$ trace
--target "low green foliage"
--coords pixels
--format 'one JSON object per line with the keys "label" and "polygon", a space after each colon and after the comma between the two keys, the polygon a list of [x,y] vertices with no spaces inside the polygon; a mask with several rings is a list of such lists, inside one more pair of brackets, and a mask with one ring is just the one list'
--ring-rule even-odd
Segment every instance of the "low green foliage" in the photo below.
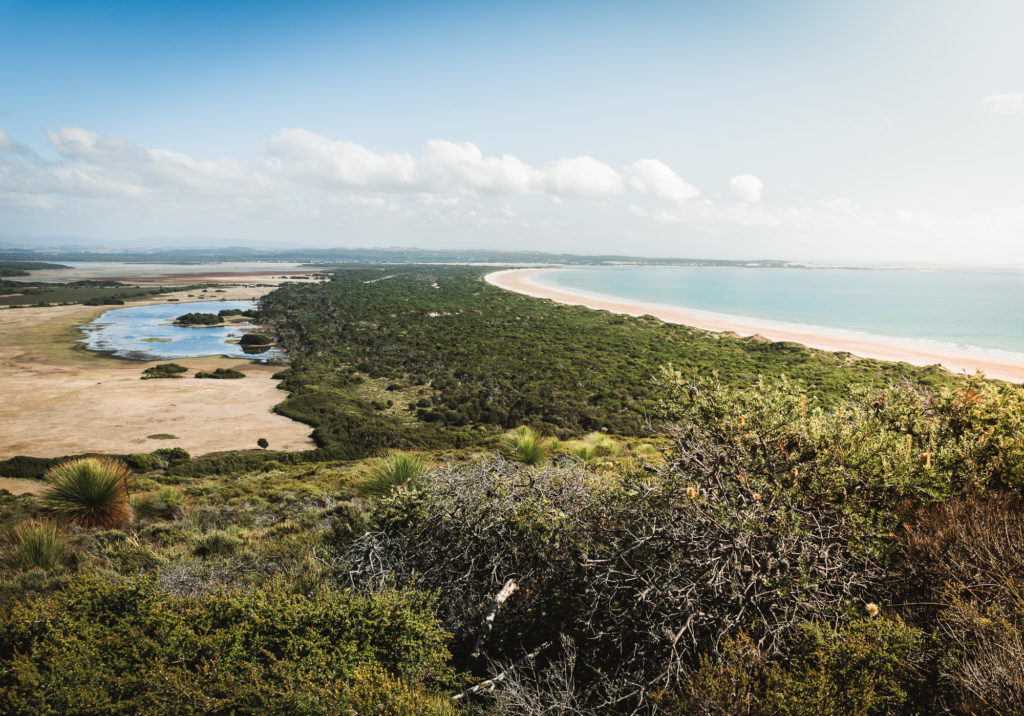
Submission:
{"label": "low green foliage", "polygon": [[147,368],[143,372],[142,379],[175,378],[181,378],[183,374],[187,372],[188,368],[175,363],[160,364]]}
{"label": "low green foliage", "polygon": [[140,519],[153,519],[172,520],[180,518],[184,511],[185,498],[181,491],[172,486],[163,486],[154,491],[138,497],[131,504],[136,517]]}
{"label": "low green foliage", "polygon": [[236,535],[224,530],[216,530],[201,536],[194,549],[194,553],[199,556],[228,555],[234,554],[240,547],[241,541]]}
{"label": "low green foliage", "polygon": [[922,679],[915,674],[926,657],[924,634],[895,619],[863,619],[850,622],[837,630],[819,623],[807,623],[794,641],[794,650],[786,666],[769,659],[745,633],[727,639],[719,659],[704,657],[677,694],[665,694],[659,699],[665,712],[682,716],[693,714],[747,714],[757,716],[819,714],[823,716],[838,716],[899,713],[914,694],[907,690],[920,688]]}
{"label": "low green foliage", "polygon": [[175,598],[160,590],[155,579],[138,580],[85,578],[54,594],[5,606],[0,632],[0,696],[10,713],[75,713],[107,711],[152,713],[344,713],[367,707],[378,714],[385,703],[397,708],[422,703],[425,712],[446,713],[442,699],[434,694],[451,682],[443,636],[431,616],[432,599],[414,592],[384,591],[365,596],[352,592],[325,591],[309,596],[292,592],[280,582],[267,583],[261,590],[216,592],[200,599]]}
{"label": "low green foliage", "polygon": [[245,377],[245,373],[229,368],[218,368],[211,372],[197,372],[194,378],[223,379],[239,379]]}
{"label": "low green foliage", "polygon": [[179,316],[174,319],[175,325],[190,326],[206,326],[219,325],[224,322],[223,318],[217,314],[211,313],[191,312]]}
{"label": "low green foliage", "polygon": [[239,344],[243,346],[268,346],[274,344],[274,339],[270,336],[264,334],[252,333],[247,333],[239,339]]}

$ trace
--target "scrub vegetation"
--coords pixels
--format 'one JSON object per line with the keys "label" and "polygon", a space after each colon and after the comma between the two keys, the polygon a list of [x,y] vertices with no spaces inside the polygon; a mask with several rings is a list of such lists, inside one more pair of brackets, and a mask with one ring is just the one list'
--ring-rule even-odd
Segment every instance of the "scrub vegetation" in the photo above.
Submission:
{"label": "scrub vegetation", "polygon": [[[282,288],[263,307],[294,360],[284,377],[291,395],[283,406],[316,426],[323,448],[305,453],[257,450],[195,458],[176,448],[123,457],[126,467],[94,459],[0,462],[0,468],[50,472],[51,490],[40,496],[0,494],[0,701],[16,712],[739,714],[1019,713],[1024,702],[1024,388],[1007,384],[738,339],[513,296],[482,284],[476,268],[390,269],[388,282],[369,269],[342,272],[325,285]],[[61,474],[87,485],[53,496]]]}
{"label": "scrub vegetation", "polygon": [[156,365],[143,370],[141,378],[146,379],[179,378],[183,377],[183,374],[188,372],[188,368],[175,363],[165,363]]}
{"label": "scrub vegetation", "polygon": [[[850,383],[877,385],[906,378],[933,387],[951,383],[951,376],[938,368],[924,369],[818,351],[799,345],[727,337],[661,321],[649,316],[635,318],[524,297],[485,283],[486,269],[450,266],[344,270],[332,273],[330,283],[286,285],[262,299],[261,320],[269,323],[292,361],[281,386],[290,393],[277,412],[314,426],[314,440],[340,457],[364,457],[388,448],[417,449],[478,444],[524,423],[549,436],[565,438],[603,429],[619,435],[648,435],[655,394],[648,379],[661,365],[672,364],[688,374],[704,374],[716,369],[728,384],[739,385],[758,375],[788,375],[814,400],[842,395]],[[393,390],[416,396],[392,410],[382,410],[363,394],[367,380],[383,380]]]}
{"label": "scrub vegetation", "polygon": [[106,305],[122,305],[128,300],[145,298],[178,291],[203,289],[208,284],[170,287],[150,287],[126,284],[114,281],[86,280],[63,283],[52,283],[4,280],[0,277],[0,306],[37,306],[78,304],[99,306]]}

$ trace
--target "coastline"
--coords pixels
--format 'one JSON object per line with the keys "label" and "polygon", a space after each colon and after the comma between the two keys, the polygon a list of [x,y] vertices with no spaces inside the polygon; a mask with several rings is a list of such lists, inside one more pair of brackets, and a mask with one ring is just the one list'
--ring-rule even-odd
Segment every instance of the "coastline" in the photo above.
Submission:
{"label": "coastline", "polygon": [[652,315],[666,322],[681,324],[713,332],[732,332],[742,336],[761,336],[772,341],[788,341],[831,352],[847,352],[859,357],[924,366],[939,364],[953,373],[975,373],[982,370],[986,377],[1024,384],[1024,361],[953,349],[947,349],[874,336],[853,334],[778,324],[751,318],[726,316],[615,298],[598,296],[544,285],[532,278],[539,272],[564,269],[507,269],[488,274],[484,279],[496,287],[534,297],[548,299],[561,303],[634,316]]}

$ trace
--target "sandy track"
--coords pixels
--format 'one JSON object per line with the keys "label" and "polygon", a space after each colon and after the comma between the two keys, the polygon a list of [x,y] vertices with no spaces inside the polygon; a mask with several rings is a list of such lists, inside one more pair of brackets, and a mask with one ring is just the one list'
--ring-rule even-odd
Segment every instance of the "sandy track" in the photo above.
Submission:
{"label": "sandy track", "polygon": [[[255,448],[257,439],[266,437],[272,450],[301,450],[316,447],[308,436],[312,428],[269,411],[286,397],[271,376],[281,369],[239,359],[212,357],[174,361],[193,369],[231,366],[248,374],[243,380],[197,380],[192,378],[140,381],[141,370],[155,363],[110,358],[84,349],[73,341],[81,335],[76,328],[113,307],[62,306],[0,310],[0,460],[19,455],[50,457],[91,451],[116,453],[147,452],[163,447],[182,447],[194,455],[225,450]],[[224,293],[209,294],[209,300],[255,298],[271,289],[233,286]],[[170,294],[155,300],[132,302],[128,305],[163,302],[168,296],[191,301],[185,294]],[[148,435],[171,434],[175,439],[154,439]]]}

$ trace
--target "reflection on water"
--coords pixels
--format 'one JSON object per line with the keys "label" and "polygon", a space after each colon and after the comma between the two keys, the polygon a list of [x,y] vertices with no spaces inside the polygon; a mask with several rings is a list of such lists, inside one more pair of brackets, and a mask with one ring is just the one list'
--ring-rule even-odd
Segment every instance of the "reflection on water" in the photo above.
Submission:
{"label": "reflection on water", "polygon": [[[231,357],[249,357],[254,354],[236,342],[253,327],[247,324],[231,326],[193,327],[176,326],[170,323],[177,317],[189,312],[214,313],[229,309],[249,310],[256,307],[255,301],[243,300],[239,301],[216,301],[163,304],[114,309],[105,313],[90,323],[81,327],[86,336],[81,340],[89,350],[106,351],[118,357],[142,360],[161,360],[216,355]],[[284,355],[279,348],[259,346],[260,361]]]}

